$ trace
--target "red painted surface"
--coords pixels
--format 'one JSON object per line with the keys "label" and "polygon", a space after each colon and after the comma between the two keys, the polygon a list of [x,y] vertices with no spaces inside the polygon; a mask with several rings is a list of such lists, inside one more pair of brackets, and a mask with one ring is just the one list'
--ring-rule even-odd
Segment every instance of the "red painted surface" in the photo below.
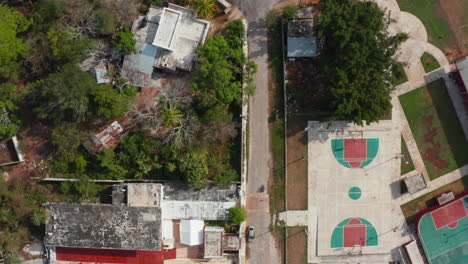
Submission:
{"label": "red painted surface", "polygon": [[361,246],[365,246],[366,245],[365,240],[366,242],[366,225],[362,224],[360,220],[355,218],[349,221],[347,225],[343,226],[343,237],[344,247],[352,247],[357,245]]}
{"label": "red painted surface", "polygon": [[107,263],[117,263],[140,264],[152,263],[153,264],[163,264],[165,259],[176,259],[176,249],[157,251],[126,250],[95,249],[77,248],[56,247],[56,259],[60,261],[86,262]]}
{"label": "red painted surface", "polygon": [[431,213],[436,229],[439,229],[457,222],[460,219],[468,215],[467,214],[463,201],[464,200],[458,200],[448,204],[444,206],[437,209]]}
{"label": "red painted surface", "polygon": [[354,168],[361,166],[362,162],[367,160],[367,140],[365,139],[345,139],[344,142],[344,161],[347,161],[350,166]]}

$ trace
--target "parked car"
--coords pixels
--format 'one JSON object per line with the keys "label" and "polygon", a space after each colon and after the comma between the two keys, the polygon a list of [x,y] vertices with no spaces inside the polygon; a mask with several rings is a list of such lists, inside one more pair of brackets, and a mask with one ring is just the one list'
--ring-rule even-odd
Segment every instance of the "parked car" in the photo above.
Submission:
{"label": "parked car", "polygon": [[253,226],[249,226],[248,229],[248,242],[250,242],[254,240],[255,236],[255,231]]}

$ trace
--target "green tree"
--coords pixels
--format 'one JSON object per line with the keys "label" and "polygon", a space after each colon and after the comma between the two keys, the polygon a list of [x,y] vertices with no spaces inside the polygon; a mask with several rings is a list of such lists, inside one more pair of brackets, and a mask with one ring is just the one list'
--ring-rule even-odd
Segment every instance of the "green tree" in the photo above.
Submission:
{"label": "green tree", "polygon": [[267,11],[264,17],[260,19],[260,23],[264,25],[268,30],[272,30],[277,26],[279,25],[280,19],[280,15],[277,9],[271,9]]}
{"label": "green tree", "polygon": [[229,211],[228,215],[234,224],[239,225],[247,219],[247,212],[245,208],[246,207],[233,207],[229,209]]}
{"label": "green tree", "polygon": [[213,17],[215,8],[215,0],[199,0],[194,3],[194,7],[199,17],[204,18],[209,18]]}
{"label": "green tree", "polygon": [[94,41],[88,37],[82,35],[77,32],[73,29],[68,27],[66,31],[54,28],[50,28],[47,34],[50,47],[55,58],[61,62],[78,62],[85,58],[88,54],[94,47]]}
{"label": "green tree", "polygon": [[55,122],[66,121],[83,121],[90,113],[90,98],[91,92],[98,88],[96,81],[89,74],[82,71],[75,65],[71,64],[66,64],[61,72],[51,74],[45,79],[34,82],[31,86],[33,93],[33,102],[38,106],[34,109],[40,119],[48,119]]}
{"label": "green tree", "polygon": [[97,184],[92,181],[88,176],[80,176],[80,181],[76,182],[74,182],[74,188],[79,195],[79,200],[84,201],[86,201],[95,200],[98,193],[101,189],[101,187]]}
{"label": "green tree", "polygon": [[54,129],[51,137],[51,141],[52,145],[56,148],[58,156],[64,155],[68,153],[75,153],[79,147],[90,133],[88,130],[83,128],[80,124],[64,122],[59,126]]}
{"label": "green tree", "polygon": [[299,8],[295,5],[286,5],[283,10],[282,17],[287,20],[292,20],[295,16]]}
{"label": "green tree", "polygon": [[21,124],[21,121],[16,117],[15,112],[18,108],[13,101],[13,94],[17,87],[11,84],[5,83],[0,85],[0,139],[9,139],[18,131]]}
{"label": "green tree", "polygon": [[97,28],[100,35],[106,35],[113,34],[115,31],[117,27],[117,22],[118,22],[115,18],[108,10],[104,9],[97,9],[95,13],[97,22],[98,24]]}
{"label": "green tree", "polygon": [[26,51],[27,47],[23,40],[17,37],[17,34],[26,31],[33,21],[25,17],[19,12],[14,9],[0,3],[0,72],[0,76],[8,78],[16,75],[19,67],[13,67],[18,57]]}
{"label": "green tree", "polygon": [[377,121],[391,111],[390,94],[393,88],[391,81],[391,71],[389,70],[394,63],[393,57],[400,43],[405,40],[404,35],[389,36],[386,30],[390,20],[381,9],[374,2],[356,2],[349,0],[325,0],[322,10],[322,14],[319,18],[319,37],[325,39],[325,48],[320,63],[322,68],[328,79],[330,86],[328,93],[330,104],[334,112],[332,120],[349,120],[361,125],[365,122],[368,123]]}
{"label": "green tree", "polygon": [[99,115],[101,115],[108,119],[114,119],[122,116],[131,106],[134,102],[137,92],[135,87],[130,86],[125,89],[121,93],[111,87],[101,85],[92,91],[92,103],[95,108],[95,112]]}
{"label": "green tree", "polygon": [[241,49],[243,45],[244,40],[243,38],[245,33],[245,29],[243,24],[241,20],[234,20],[228,24],[226,38],[228,42],[230,47],[233,49]]}
{"label": "green tree", "polygon": [[193,187],[202,188],[206,186],[208,178],[207,152],[203,151],[196,151],[191,150],[181,156],[178,160],[178,165],[179,169],[185,176],[188,184]]}
{"label": "green tree", "polygon": [[225,38],[219,35],[215,35],[214,37],[207,40],[206,44],[202,45],[199,51],[199,57],[200,67],[198,71],[194,74],[194,78],[191,83],[193,90],[201,92],[198,98],[202,106],[209,107],[218,104],[224,104],[228,105],[234,102],[240,104],[241,101],[242,87],[240,79],[240,73],[245,60],[242,49],[233,49],[229,47],[228,42]]}
{"label": "green tree", "polygon": [[129,28],[125,26],[122,30],[117,33],[117,41],[113,43],[115,47],[121,54],[126,55],[136,50],[135,46],[136,42],[134,38],[132,33]]}
{"label": "green tree", "polygon": [[233,118],[233,114],[228,112],[227,106],[223,105],[216,105],[213,107],[208,109],[203,116],[202,121],[206,124],[213,122],[227,122],[232,120]]}

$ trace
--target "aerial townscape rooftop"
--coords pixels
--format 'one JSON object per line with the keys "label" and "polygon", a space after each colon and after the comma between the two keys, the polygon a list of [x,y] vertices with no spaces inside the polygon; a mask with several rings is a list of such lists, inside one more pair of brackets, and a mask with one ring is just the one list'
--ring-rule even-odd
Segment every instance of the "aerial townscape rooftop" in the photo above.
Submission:
{"label": "aerial townscape rooftop", "polygon": [[302,0],[298,1],[196,0],[38,0],[34,1],[0,1],[0,263],[49,264],[328,264],[468,264],[468,0]]}

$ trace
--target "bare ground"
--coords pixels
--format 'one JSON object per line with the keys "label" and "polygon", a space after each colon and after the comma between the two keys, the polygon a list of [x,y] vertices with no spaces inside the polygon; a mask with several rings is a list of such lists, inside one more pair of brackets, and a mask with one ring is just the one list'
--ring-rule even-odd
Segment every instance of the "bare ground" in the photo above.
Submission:
{"label": "bare ground", "polygon": [[307,263],[307,240],[306,227],[290,227],[288,229],[287,250],[287,254],[288,264],[303,264]]}

